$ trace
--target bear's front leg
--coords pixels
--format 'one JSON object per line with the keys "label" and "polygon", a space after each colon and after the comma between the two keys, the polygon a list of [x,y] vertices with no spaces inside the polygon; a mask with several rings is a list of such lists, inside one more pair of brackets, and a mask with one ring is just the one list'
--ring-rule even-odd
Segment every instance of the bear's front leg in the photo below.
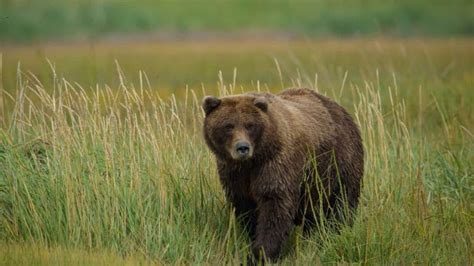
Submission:
{"label": "bear's front leg", "polygon": [[259,260],[263,254],[268,259],[271,261],[275,261],[280,257],[282,249],[287,241],[291,229],[293,225],[294,212],[292,207],[287,200],[280,198],[267,198],[258,203],[258,215],[255,240],[252,245],[252,251],[255,259]]}
{"label": "bear's front leg", "polygon": [[233,205],[235,209],[235,215],[239,221],[244,227],[252,241],[255,239],[256,222],[256,217],[255,212],[256,206],[254,202],[253,201],[240,198],[241,199],[235,200],[233,201]]}

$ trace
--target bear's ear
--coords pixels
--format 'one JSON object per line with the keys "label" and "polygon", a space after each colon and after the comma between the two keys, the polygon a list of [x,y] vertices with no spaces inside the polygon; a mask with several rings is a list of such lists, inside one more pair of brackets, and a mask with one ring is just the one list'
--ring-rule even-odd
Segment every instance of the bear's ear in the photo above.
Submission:
{"label": "bear's ear", "polygon": [[268,103],[266,99],[262,97],[259,97],[254,100],[255,107],[256,106],[263,111],[266,112],[268,108]]}
{"label": "bear's ear", "polygon": [[221,102],[221,100],[216,97],[212,96],[206,96],[203,98],[203,102],[202,107],[206,115],[208,115],[213,110],[217,107],[218,107]]}

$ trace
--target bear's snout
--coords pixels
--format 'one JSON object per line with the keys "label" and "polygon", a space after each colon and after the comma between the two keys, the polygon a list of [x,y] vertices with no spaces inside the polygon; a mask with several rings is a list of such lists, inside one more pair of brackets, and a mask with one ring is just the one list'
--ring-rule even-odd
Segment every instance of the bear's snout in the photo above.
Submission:
{"label": "bear's snout", "polygon": [[240,140],[236,142],[234,146],[234,152],[232,152],[234,159],[239,160],[243,160],[251,157],[252,156],[252,152],[251,145],[248,141],[242,140]]}
{"label": "bear's snout", "polygon": [[249,143],[244,141],[238,141],[235,146],[236,150],[239,155],[247,155],[249,153],[250,147]]}

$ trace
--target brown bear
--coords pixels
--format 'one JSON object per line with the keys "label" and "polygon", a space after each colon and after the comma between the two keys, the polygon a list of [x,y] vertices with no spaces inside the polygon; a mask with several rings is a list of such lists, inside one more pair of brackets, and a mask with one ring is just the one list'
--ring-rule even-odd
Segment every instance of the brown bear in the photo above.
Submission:
{"label": "brown bear", "polygon": [[257,258],[263,255],[272,262],[278,259],[294,225],[302,224],[306,231],[319,221],[319,217],[328,217],[340,222],[351,222],[351,215],[358,205],[364,163],[364,152],[361,138],[358,128],[348,113],[339,105],[328,98],[309,89],[286,89],[279,94],[263,93],[251,93],[219,98],[207,95],[203,101],[203,109],[205,113],[204,128],[204,137],[208,146],[216,158],[219,177],[227,198],[234,208],[235,213],[246,226],[252,240],[252,253]]}

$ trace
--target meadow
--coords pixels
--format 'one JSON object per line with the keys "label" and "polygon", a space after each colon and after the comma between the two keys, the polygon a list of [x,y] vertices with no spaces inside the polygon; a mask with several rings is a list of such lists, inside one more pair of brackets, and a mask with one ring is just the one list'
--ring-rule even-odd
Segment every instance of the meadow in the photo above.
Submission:
{"label": "meadow", "polygon": [[115,34],[148,34],[159,33],[163,35],[179,36],[198,32],[215,33],[229,35],[244,31],[260,33],[265,32],[278,32],[290,35],[319,36],[363,36],[380,34],[394,36],[472,36],[474,32],[474,17],[472,11],[474,4],[468,0],[452,0],[448,2],[441,0],[390,0],[386,1],[370,0],[330,0],[308,0],[228,0],[224,1],[206,0],[157,0],[153,1],[147,0],[77,0],[69,1],[53,0],[45,1],[23,0],[0,0],[0,41],[20,42],[72,38],[96,39]]}
{"label": "meadow", "polygon": [[251,91],[278,91],[285,87],[302,86],[310,87],[335,99],[348,109],[361,129],[366,153],[366,167],[362,197],[354,226],[336,234],[323,228],[305,239],[297,229],[292,234],[292,244],[281,264],[302,265],[337,263],[378,264],[444,264],[469,265],[473,263],[474,203],[474,63],[473,40],[468,38],[441,39],[419,38],[402,39],[391,38],[315,39],[286,41],[241,39],[155,42],[139,41],[79,43],[45,43],[37,45],[6,45],[2,47],[3,65],[0,146],[0,256],[5,264],[170,264],[239,264],[249,252],[249,243],[225,202],[218,180],[213,158],[203,142],[201,131],[203,115],[200,105],[201,97],[208,94],[222,95]]}

